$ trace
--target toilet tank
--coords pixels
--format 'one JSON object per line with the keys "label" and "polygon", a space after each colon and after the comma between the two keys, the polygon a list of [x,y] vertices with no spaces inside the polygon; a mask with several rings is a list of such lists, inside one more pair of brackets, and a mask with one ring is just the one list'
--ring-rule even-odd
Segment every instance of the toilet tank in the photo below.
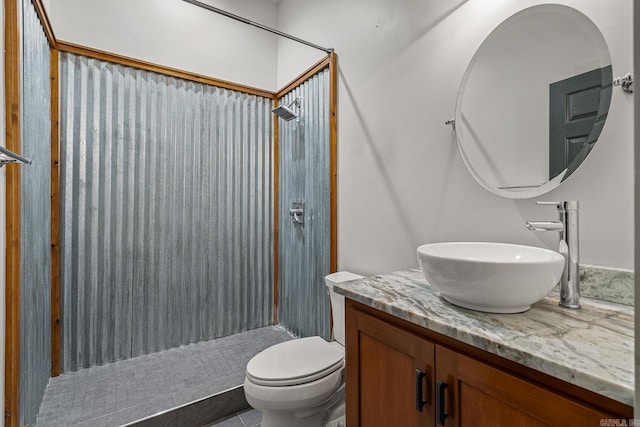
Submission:
{"label": "toilet tank", "polygon": [[338,283],[346,282],[363,278],[364,277],[350,272],[343,271],[330,274],[325,277],[325,283],[328,288],[331,304],[333,323],[333,332],[334,340],[344,346],[345,344],[345,311],[344,296],[333,291],[333,286]]}

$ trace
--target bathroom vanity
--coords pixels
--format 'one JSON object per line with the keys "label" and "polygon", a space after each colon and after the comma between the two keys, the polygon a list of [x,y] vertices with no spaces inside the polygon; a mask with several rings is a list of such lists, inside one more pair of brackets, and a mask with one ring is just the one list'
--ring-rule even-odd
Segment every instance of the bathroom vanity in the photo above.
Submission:
{"label": "bathroom vanity", "polygon": [[491,314],[464,309],[445,302],[426,281],[419,270],[407,270],[338,285],[335,290],[346,297],[346,334],[347,425],[352,426],[493,426],[506,425],[529,426],[549,425],[596,426],[633,417],[633,307],[582,298],[582,310],[568,310],[557,306],[558,296],[553,293],[522,314]]}

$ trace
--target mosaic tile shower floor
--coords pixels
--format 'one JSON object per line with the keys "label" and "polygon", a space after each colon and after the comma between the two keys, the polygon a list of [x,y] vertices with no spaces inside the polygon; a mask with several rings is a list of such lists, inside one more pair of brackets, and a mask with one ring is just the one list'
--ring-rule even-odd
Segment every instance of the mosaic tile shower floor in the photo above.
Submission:
{"label": "mosaic tile shower floor", "polygon": [[[51,379],[47,387],[35,427],[109,427],[120,426],[201,399],[242,384],[247,363],[255,354],[273,345],[293,338],[289,332],[279,326],[270,326],[213,340],[181,347],[66,374]],[[226,421],[243,423],[242,413]],[[257,414],[249,412],[245,421],[252,423]],[[228,424],[241,426],[245,424]]]}

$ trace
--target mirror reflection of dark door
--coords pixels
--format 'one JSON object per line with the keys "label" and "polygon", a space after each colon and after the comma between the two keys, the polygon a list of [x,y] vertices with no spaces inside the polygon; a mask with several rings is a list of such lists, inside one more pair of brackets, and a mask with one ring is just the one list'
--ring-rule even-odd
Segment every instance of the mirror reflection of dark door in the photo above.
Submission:
{"label": "mirror reflection of dark door", "polygon": [[606,119],[611,98],[612,78],[612,66],[608,66],[590,71],[550,84],[549,100],[550,104],[549,131],[549,176],[550,180],[567,170],[562,179],[563,181],[574,172],[586,157],[595,144],[601,132]]}

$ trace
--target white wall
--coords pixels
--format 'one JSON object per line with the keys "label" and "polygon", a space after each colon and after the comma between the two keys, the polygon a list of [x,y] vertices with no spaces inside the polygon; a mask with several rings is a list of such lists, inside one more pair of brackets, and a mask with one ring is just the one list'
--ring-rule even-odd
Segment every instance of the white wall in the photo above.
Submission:
{"label": "white wall", "polygon": [[[327,56],[326,52],[308,46],[288,39],[283,37],[279,37],[277,45],[277,77],[278,87],[282,88],[294,80],[313,65]],[[333,46],[323,44],[311,39],[307,39],[308,42],[314,43],[326,48],[330,48]],[[288,34],[299,37],[294,31]],[[290,59],[295,58],[295,60]]]}
{"label": "white wall", "polygon": [[[49,18],[58,39],[171,67],[268,90],[276,90],[276,62],[277,36],[179,0],[56,0],[50,1]],[[276,26],[277,4],[262,0],[207,0],[209,4],[268,26]]]}
{"label": "white wall", "polygon": [[[491,194],[478,185],[465,169],[457,151],[454,134],[443,122],[454,115],[457,92],[467,64],[485,37],[502,21],[519,10],[543,2],[534,0],[463,0],[440,2],[382,0],[316,1],[282,0],[278,20],[279,29],[336,49],[339,59],[339,189],[338,199],[339,268],[370,274],[417,266],[415,247],[428,242],[463,240],[489,240],[553,247],[557,238],[556,233],[532,233],[523,226],[526,220],[556,219],[555,209],[535,206],[534,200],[507,200]],[[608,119],[597,145],[581,168],[560,187],[536,200],[576,199],[581,203],[581,261],[586,264],[633,269],[633,98],[615,87]],[[615,7],[598,0],[562,0],[557,2],[579,9],[600,27],[611,52],[614,77],[632,71],[632,0],[618,0]],[[312,51],[286,48],[281,42],[279,49],[279,82],[285,71],[309,62]]]}
{"label": "white wall", "polygon": [[[640,337],[636,332],[635,337],[635,383],[634,418],[640,418]],[[634,6],[634,16],[633,14],[634,26],[633,36],[634,44],[634,68],[640,71],[640,8]],[[635,263],[636,271],[640,270],[640,252],[638,249],[638,243],[640,243],[640,215],[635,215]],[[635,103],[634,120],[635,129],[633,141],[637,147],[640,143],[640,132],[636,131],[640,128],[640,101],[636,99]],[[636,212],[640,212],[640,183],[636,178],[635,189],[635,208]],[[638,176],[638,171],[640,167],[640,150],[635,150],[634,154],[635,168],[635,175]],[[640,307],[640,292],[636,290],[634,295],[635,299],[635,308]],[[640,331],[640,316],[635,316],[635,331]]]}

